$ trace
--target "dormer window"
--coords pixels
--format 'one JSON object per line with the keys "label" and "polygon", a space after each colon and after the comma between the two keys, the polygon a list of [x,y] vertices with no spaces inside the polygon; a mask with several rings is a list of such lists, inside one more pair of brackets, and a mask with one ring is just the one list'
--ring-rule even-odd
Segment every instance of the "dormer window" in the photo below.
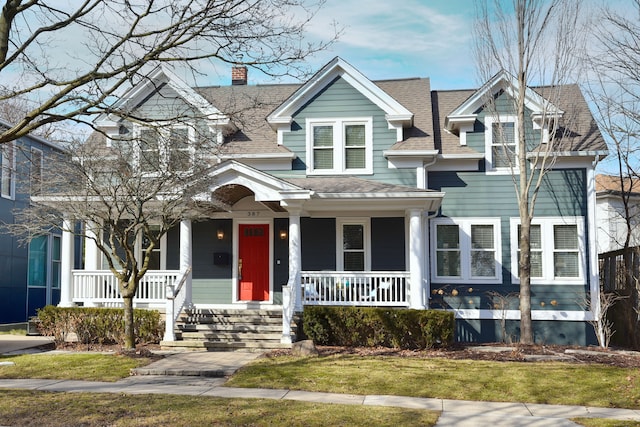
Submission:
{"label": "dormer window", "polygon": [[188,171],[192,165],[193,157],[191,129],[185,126],[172,126],[155,128],[145,127],[141,127],[137,129],[137,139],[138,143],[137,158],[139,167],[142,172],[151,173],[166,169],[172,172]]}
{"label": "dormer window", "polygon": [[371,174],[373,169],[373,155],[372,118],[353,119],[307,120],[307,172],[312,175],[347,174]]}
{"label": "dormer window", "polygon": [[499,118],[493,117],[485,117],[485,150],[487,166],[487,171],[511,173],[511,170],[517,171],[517,135],[516,120],[514,116],[500,116]]}

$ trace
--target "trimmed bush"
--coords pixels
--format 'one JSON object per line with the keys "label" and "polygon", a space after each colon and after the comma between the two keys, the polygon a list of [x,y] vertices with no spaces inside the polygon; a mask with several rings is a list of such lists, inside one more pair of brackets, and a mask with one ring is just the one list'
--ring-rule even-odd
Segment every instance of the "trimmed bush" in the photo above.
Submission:
{"label": "trimmed bush", "polygon": [[[124,344],[124,309],[103,308],[73,307],[69,308],[57,307],[49,305],[37,311],[38,329],[42,335],[53,337],[56,345],[62,344],[71,333],[76,333],[79,342],[86,344]],[[159,311],[151,310],[134,309],[134,327],[137,343],[158,343],[161,339],[164,326],[160,319]]]}
{"label": "trimmed bush", "polygon": [[360,346],[380,346],[405,349],[426,349],[453,344],[455,333],[455,320],[452,312],[437,310],[423,310],[376,308],[344,307],[306,306],[303,313],[303,333],[318,345]]}

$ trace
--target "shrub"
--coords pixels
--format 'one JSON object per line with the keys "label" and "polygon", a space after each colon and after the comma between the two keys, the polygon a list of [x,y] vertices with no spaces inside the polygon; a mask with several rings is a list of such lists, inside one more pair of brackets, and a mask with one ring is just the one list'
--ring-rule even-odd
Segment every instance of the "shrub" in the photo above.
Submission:
{"label": "shrub", "polygon": [[[38,329],[42,335],[53,337],[56,345],[62,344],[71,332],[76,334],[79,342],[86,344],[124,344],[124,322],[122,309],[76,307],[68,308],[48,306],[38,310],[37,316],[38,320]],[[158,311],[134,309],[134,328],[137,343],[158,343],[162,337],[163,325]]]}
{"label": "shrub", "polygon": [[377,308],[307,306],[303,311],[303,330],[305,335],[319,345],[364,346],[381,346],[408,349],[424,349],[449,345],[454,342],[455,322],[453,313],[439,310],[421,310]]}

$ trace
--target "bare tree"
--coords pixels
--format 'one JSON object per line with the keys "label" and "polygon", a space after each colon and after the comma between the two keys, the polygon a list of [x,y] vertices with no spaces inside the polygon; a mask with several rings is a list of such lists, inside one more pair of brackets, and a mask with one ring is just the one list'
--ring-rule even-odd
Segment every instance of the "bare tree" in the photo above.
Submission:
{"label": "bare tree", "polygon": [[52,0],[5,0],[0,13],[0,102],[9,99],[29,99],[29,107],[21,117],[11,118],[13,126],[0,132],[0,144],[17,139],[47,125],[64,121],[91,125],[92,118],[104,112],[126,114],[109,110],[113,97],[146,77],[149,64],[180,63],[198,75],[220,63],[246,64],[271,76],[299,75],[307,71],[303,59],[332,43],[335,38],[328,28],[327,41],[305,42],[305,28],[324,0],[109,0],[82,0],[67,2]]}
{"label": "bare tree", "polygon": [[[506,98],[497,96],[492,92],[485,100],[486,114],[495,116],[495,122],[500,123],[500,114],[512,114],[515,118],[514,128],[507,130],[499,124],[495,130],[488,129],[500,143],[494,145],[494,156],[499,157],[512,176],[516,194],[520,220],[519,232],[520,328],[520,341],[526,345],[534,342],[531,312],[531,224],[538,194],[543,185],[545,174],[554,164],[554,155],[559,149],[564,134],[559,120],[563,113],[558,106],[562,96],[562,86],[576,69],[576,43],[584,39],[579,35],[580,2],[555,0],[546,2],[535,0],[515,0],[511,2],[479,2],[478,13],[479,18],[475,29],[476,37],[475,56],[481,79],[486,82],[499,73],[507,75],[504,90],[510,95]],[[531,123],[525,103],[533,96],[541,96],[537,121],[541,129],[538,133],[526,127],[526,118]],[[533,86],[540,87],[536,92],[531,92]]]}
{"label": "bare tree", "polygon": [[[102,134],[95,133],[89,141],[73,143],[70,151],[49,157],[44,168],[39,195],[33,197],[30,206],[17,212],[16,223],[8,226],[9,231],[28,240],[33,236],[54,229],[69,232],[94,241],[108,267],[117,279],[119,293],[123,299],[125,320],[125,349],[135,349],[135,335],[133,327],[133,300],[143,276],[150,269],[153,252],[160,244],[160,239],[183,218],[191,218],[198,209],[198,200],[210,183],[204,181],[211,164],[210,159],[196,153],[214,153],[215,138],[207,138],[205,133],[198,133],[189,151],[184,149],[184,135],[174,134],[176,127],[146,127],[145,132],[115,140],[108,147]],[[81,231],[77,226],[79,220],[85,224]],[[26,181],[17,185],[27,185]]]}
{"label": "bare tree", "polygon": [[[623,252],[624,290],[630,296],[627,304],[631,306],[626,319],[632,346],[637,348],[640,344],[637,332],[640,324],[640,273],[634,260],[640,256],[637,248],[639,215],[637,197],[640,190],[640,25],[637,20],[640,15],[640,0],[634,0],[631,6],[619,11],[606,5],[594,19],[595,38],[586,57],[591,70],[592,78],[589,85],[589,93],[596,108],[596,117],[600,128],[607,137],[614,167],[616,171],[613,189],[615,195],[621,203],[620,209],[616,209],[615,216],[621,219],[624,229],[614,231],[612,239],[618,243]],[[618,220],[613,225],[617,228]]]}

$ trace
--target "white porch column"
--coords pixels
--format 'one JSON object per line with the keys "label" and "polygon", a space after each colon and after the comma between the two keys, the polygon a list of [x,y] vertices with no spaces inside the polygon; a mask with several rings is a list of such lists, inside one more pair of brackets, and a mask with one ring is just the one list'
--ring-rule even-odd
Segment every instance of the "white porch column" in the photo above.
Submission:
{"label": "white porch column", "polygon": [[292,212],[289,217],[289,276],[287,284],[293,294],[293,301],[296,313],[302,311],[301,272],[301,259],[300,224],[300,212]]}
{"label": "white porch column", "polygon": [[422,215],[422,210],[416,209],[408,210],[409,222],[409,259],[410,281],[410,290],[409,294],[410,302],[410,308],[415,309],[425,309],[424,286],[424,247],[425,249],[424,240],[425,238]]}
{"label": "white porch column", "polygon": [[62,226],[61,251],[61,292],[59,306],[62,307],[71,307],[75,305],[73,302],[73,281],[72,272],[74,265],[74,236],[72,232],[74,224],[72,220],[65,216]]}
{"label": "white porch column", "polygon": [[[183,219],[180,223],[180,271],[185,271],[192,266],[192,231],[191,220],[187,219]],[[192,273],[190,271],[184,284],[185,300],[185,307],[190,307],[193,305],[192,298]]]}
{"label": "white porch column", "polygon": [[94,271],[99,269],[100,254],[97,246],[96,241],[100,234],[98,225],[94,222],[88,220],[85,225],[84,252],[84,269],[87,270]]}

